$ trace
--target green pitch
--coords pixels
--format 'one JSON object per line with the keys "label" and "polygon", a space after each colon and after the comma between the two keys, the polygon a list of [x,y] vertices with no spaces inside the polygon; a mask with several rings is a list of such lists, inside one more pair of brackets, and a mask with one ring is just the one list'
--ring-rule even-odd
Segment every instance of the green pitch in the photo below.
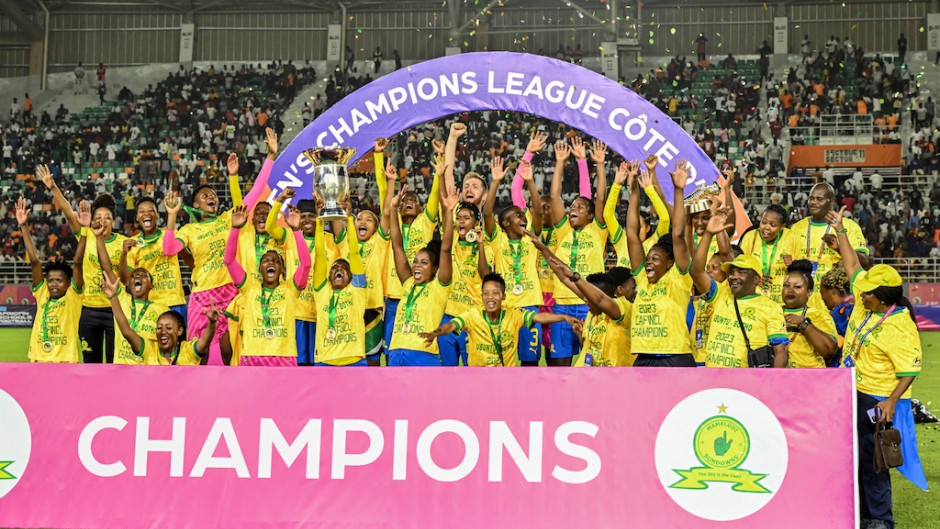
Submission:
{"label": "green pitch", "polygon": [[[912,485],[893,470],[894,510],[898,527],[905,528],[932,529],[940,529],[940,502],[930,500],[931,496]],[[940,414],[940,332],[921,333],[924,356],[924,369],[914,386],[914,397],[922,401],[935,414]],[[940,486],[940,424],[918,425],[917,432],[920,456],[929,482],[935,488]],[[30,329],[0,329],[0,362],[26,361]],[[823,403],[820,403],[822,413]]]}

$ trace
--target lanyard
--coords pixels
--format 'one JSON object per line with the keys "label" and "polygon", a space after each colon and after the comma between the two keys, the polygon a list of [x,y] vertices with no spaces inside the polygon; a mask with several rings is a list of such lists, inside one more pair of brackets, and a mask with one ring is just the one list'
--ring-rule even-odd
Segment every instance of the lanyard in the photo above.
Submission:
{"label": "lanyard", "polygon": [[413,285],[409,293],[405,308],[405,323],[410,323],[412,318],[412,313],[416,302],[426,288],[428,284],[427,282],[420,284],[420,291],[417,285]]}
{"label": "lanyard", "polygon": [[410,236],[411,224],[402,224],[403,248],[407,256],[408,255],[410,240]]}
{"label": "lanyard", "polygon": [[170,354],[166,354],[161,351],[161,356],[171,365],[176,365],[178,360],[179,352],[179,344],[178,344]]}
{"label": "lanyard", "polygon": [[513,269],[515,284],[522,284],[521,262],[522,256],[521,239],[515,240],[509,239],[510,250],[513,262]]}
{"label": "lanyard", "polygon": [[887,317],[896,309],[896,305],[892,305],[878,321],[859,338],[859,335],[864,327],[872,316],[873,312],[870,311],[856,331],[853,337],[853,341],[848,350],[849,352],[847,356],[853,358],[852,363],[854,366],[854,359],[853,357],[858,355],[864,342],[871,333],[884,322]]}
{"label": "lanyard", "polygon": [[149,238],[145,237],[142,233],[137,239],[137,247],[143,248],[151,245],[157,242],[160,238],[162,232],[159,228],[155,235]]}
{"label": "lanyard", "polygon": [[265,249],[271,237],[270,235],[256,233],[255,238],[255,249],[256,269],[260,268],[261,260],[265,252]]}
{"label": "lanyard", "polygon": [[205,220],[217,218],[217,214],[207,212],[200,209],[196,209],[186,205],[182,205],[182,209],[193,219]]}
{"label": "lanyard", "polygon": [[[806,253],[807,259],[810,259],[811,249],[811,240],[812,220],[809,220],[807,224],[806,247]],[[820,246],[818,254],[816,260],[817,264],[821,258],[826,247],[825,241],[820,240]],[[826,229],[823,236],[828,235],[832,225],[827,224]]]}
{"label": "lanyard", "polygon": [[581,230],[574,230],[572,233],[571,251],[569,265],[571,269],[577,271],[577,266],[579,246],[580,244],[578,236]]}
{"label": "lanyard", "polygon": [[[266,287],[262,287],[262,291],[260,296],[263,324],[266,329],[270,329],[270,303],[274,293],[275,289],[269,289]],[[266,291],[270,293],[266,297],[265,294]]]}
{"label": "lanyard", "polygon": [[49,299],[45,305],[43,310],[42,327],[42,338],[44,343],[49,342],[48,330],[49,312],[54,309],[57,309],[59,305],[64,303],[63,298],[58,299]]}
{"label": "lanyard", "polygon": [[494,335],[493,328],[493,324],[489,319],[487,313],[483,310],[483,316],[486,323],[500,362],[500,366],[505,366],[503,351],[503,347],[501,341],[501,324],[506,310],[501,310],[499,318],[496,324],[497,331]]}
{"label": "lanyard", "polygon": [[340,295],[341,291],[333,290],[328,308],[328,329],[334,329],[334,323]]}
{"label": "lanyard", "polygon": [[767,259],[767,244],[761,237],[762,249],[762,267],[764,276],[771,276],[771,271],[777,251],[779,247],[779,241],[783,234],[779,234],[773,243],[773,249],[771,253],[769,262]]}
{"label": "lanyard", "polygon": [[130,323],[132,330],[136,333],[140,322],[144,317],[147,311],[152,303],[149,301],[143,301],[143,308],[139,316],[137,314],[137,304],[136,300],[131,299],[131,319]]}

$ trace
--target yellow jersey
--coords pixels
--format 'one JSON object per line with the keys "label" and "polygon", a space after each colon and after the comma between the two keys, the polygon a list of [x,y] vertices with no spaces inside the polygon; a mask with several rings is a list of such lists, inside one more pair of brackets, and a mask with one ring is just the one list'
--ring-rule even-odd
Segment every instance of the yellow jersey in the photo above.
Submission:
{"label": "yellow jersey", "polygon": [[456,327],[455,333],[467,330],[468,365],[475,367],[488,367],[517,366],[519,362],[518,357],[518,340],[519,330],[524,327],[531,328],[534,324],[535,312],[523,309],[503,309],[497,321],[491,321],[484,310],[473,308],[452,319]]}
{"label": "yellow jersey", "polygon": [[[794,238],[794,260],[801,259],[807,259],[817,264],[814,277],[818,283],[834,264],[841,261],[840,253],[827,247],[822,239],[824,235],[836,233],[828,223],[813,223],[811,217],[806,217],[791,227]],[[843,226],[847,231],[847,236],[853,249],[857,252],[868,255],[869,251],[863,233],[857,223],[850,219],[843,219]],[[809,306],[822,310],[826,310],[826,306],[821,296],[819,289],[816,289],[810,297]]]}
{"label": "yellow jersey", "polygon": [[[804,335],[798,332],[790,331],[789,338],[790,342],[788,348],[788,362],[787,367],[796,368],[826,368],[826,362],[823,357],[817,354]],[[808,306],[804,316],[802,308],[790,309],[783,307],[784,315],[795,314],[808,318],[817,329],[831,337],[834,343],[838,343],[838,335],[834,321],[830,313]]]}
{"label": "yellow jersey", "polygon": [[359,361],[365,357],[365,331],[364,317],[365,303],[368,293],[367,289],[350,284],[341,290],[334,290],[327,280],[316,289],[318,313],[318,321],[316,337],[315,362],[339,366],[351,364]]}
{"label": "yellow jersey", "polygon": [[[540,266],[541,254],[528,237],[523,237],[517,240],[510,240],[500,227],[496,226],[491,234],[487,236],[488,244],[493,260],[493,270],[501,275],[506,283],[506,298],[502,305],[507,308],[537,307],[543,304],[540,276]],[[550,268],[547,272],[552,275]]]}
{"label": "yellow jersey", "polygon": [[141,268],[148,270],[153,277],[153,287],[149,294],[150,301],[172,307],[186,304],[178,255],[166,256],[163,251],[165,231],[160,228],[154,236],[147,237],[140,233],[136,238],[137,245],[128,252],[127,263],[130,270]]}
{"label": "yellow jersey", "polygon": [[[97,254],[95,236],[88,230],[85,250],[83,261],[84,296],[83,305],[90,308],[110,308],[110,301],[104,293],[101,287],[103,282],[103,274]],[[117,276],[119,272],[120,257],[123,252],[123,241],[128,238],[119,234],[113,234],[104,242],[111,262],[112,272]]]}
{"label": "yellow jersey", "polygon": [[687,271],[683,272],[674,266],[654,284],[650,284],[642,263],[633,273],[636,281],[637,293],[632,311],[630,323],[632,351],[638,354],[690,354],[689,327],[686,322],[691,295],[692,280]]}
{"label": "yellow jersey", "polygon": [[[846,331],[845,342],[843,350],[843,366],[847,356],[851,356],[855,367],[856,386],[858,391],[875,396],[889,397],[897,386],[899,377],[918,376],[922,367],[922,350],[919,331],[907,308],[899,307],[888,315],[866,311],[862,306],[858,305],[850,317]],[[861,291],[855,287],[855,280],[861,270],[852,279],[852,290],[857,299],[861,299]],[[912,389],[908,388],[900,398],[911,398]]]}
{"label": "yellow jersey", "polygon": [[[175,238],[189,250],[193,257],[195,266],[192,272],[192,292],[201,292],[233,283],[224,262],[224,256],[231,223],[231,209],[214,218],[201,221],[188,223],[175,232]],[[250,269],[245,271],[250,274]]]}
{"label": "yellow jersey", "polygon": [[768,297],[776,303],[782,305],[782,289],[787,273],[787,265],[780,256],[790,255],[797,259],[798,252],[794,234],[791,230],[784,228],[778,236],[776,240],[771,243],[766,243],[761,237],[758,229],[753,230],[742,237],[739,243],[744,255],[751,255],[758,258],[762,264],[762,275],[772,277],[772,284],[769,289],[758,286],[758,292]]}
{"label": "yellow jersey", "polygon": [[[554,294],[554,286],[555,276],[548,263],[547,259],[539,253],[538,261],[539,263],[539,277],[542,293]],[[551,227],[543,227],[540,239],[550,249],[554,248],[557,242],[557,238],[555,235],[555,230]]]}
{"label": "yellow jersey", "polygon": [[[432,239],[439,220],[431,218],[429,213],[425,210],[417,216],[411,225],[402,224],[403,247],[409,264],[412,263],[417,253],[427,245]],[[389,249],[387,253],[386,271],[385,296],[392,299],[402,299],[403,293],[403,286],[399,280],[396,270],[393,251]]]}
{"label": "yellow jersey", "polygon": [[45,280],[30,288],[37,303],[37,313],[33,325],[29,342],[28,357],[31,362],[58,363],[79,363],[82,359],[82,342],[79,336],[78,327],[81,315],[83,294],[72,281],[63,296],[56,300],[51,299]]}
{"label": "yellow jersey", "polygon": [[706,301],[704,295],[693,297],[693,302],[695,313],[692,328],[690,334],[690,338],[693,356],[696,364],[705,364],[705,344],[707,343],[714,306]]}
{"label": "yellow jersey", "polygon": [[246,278],[238,288],[242,297],[240,320],[242,335],[241,357],[258,356],[296,357],[297,353],[295,324],[297,303],[300,292],[292,280],[283,281],[273,289],[266,288],[250,274]]}
{"label": "yellow jersey", "polygon": [[[554,228],[553,235],[556,239],[553,251],[557,257],[570,266],[572,270],[586,277],[591,274],[604,272],[607,236],[607,229],[597,218],[580,230],[575,230],[570,226],[567,215]],[[564,305],[580,305],[584,302],[557,278],[553,277],[553,294],[557,304]]]}
{"label": "yellow jersey", "polygon": [[162,354],[156,341],[144,340],[142,356],[146,365],[166,365],[195,366],[200,365],[204,355],[198,351],[196,347],[197,339],[189,341],[184,341],[180,343],[175,355],[165,356]]}
{"label": "yellow jersey", "polygon": [[619,297],[615,300],[621,311],[621,318],[614,320],[603,312],[596,315],[589,311],[584,326],[582,335],[583,341],[581,353],[573,366],[577,367],[584,367],[587,353],[591,355],[591,366],[602,367],[633,366],[635,357],[631,351],[630,326],[633,304],[624,298]]}
{"label": "yellow jersey", "polygon": [[[707,303],[714,305],[709,331],[708,340],[705,345],[705,367],[748,368],[748,352],[736,314],[733,295],[727,282],[717,284],[712,281],[712,289],[704,296]],[[737,302],[752,350],[768,345],[785,344],[789,342],[782,308],[765,296],[756,294],[739,298]]]}
{"label": "yellow jersey", "polygon": [[390,238],[380,227],[371,238],[364,242],[359,242],[359,247],[366,278],[366,288],[365,309],[384,309],[384,281],[385,277],[384,268],[390,252]]}
{"label": "yellow jersey", "polygon": [[[134,300],[122,286],[119,290],[118,299],[126,319],[132,330],[139,335],[144,342],[156,340],[155,330],[159,316],[170,309],[167,306],[156,302]],[[129,343],[121,333],[115,319],[114,326],[115,331],[114,344],[114,364],[121,365],[146,365],[145,357],[141,355],[141,351],[134,351]]]}
{"label": "yellow jersey", "polygon": [[389,350],[404,349],[427,352],[433,354],[440,354],[436,340],[432,341],[431,345],[427,346],[419,334],[430,332],[440,326],[443,316],[451,284],[443,284],[435,277],[424,283],[416,285],[413,277],[409,277],[403,285],[403,295],[396,314]]}
{"label": "yellow jersey", "polygon": [[[457,234],[455,234],[452,254],[453,272],[454,277],[448,298],[445,314],[456,316],[475,308],[482,307],[482,279],[478,271],[479,243],[471,243],[459,240]],[[491,263],[491,259],[486,259]]]}
{"label": "yellow jersey", "polygon": [[279,253],[285,260],[285,269],[290,269],[288,257],[289,248],[295,246],[293,233],[289,230],[285,230],[285,241],[279,241],[271,235],[257,233],[254,224],[249,222],[239,231],[237,259],[247,274],[254,276],[256,280],[261,281],[260,264],[262,256],[269,250],[273,250]]}
{"label": "yellow jersey", "polygon": [[[317,312],[314,279],[313,281],[314,268],[313,264],[316,259],[314,238],[303,236],[306,246],[302,249],[310,254],[311,264],[306,287],[299,294],[295,310],[296,319],[304,321],[317,322]],[[287,249],[289,257],[289,263],[287,273],[287,278],[292,278],[294,273],[300,265],[298,249],[292,232],[287,238]],[[334,241],[332,234],[325,233],[325,245],[328,258],[327,271],[335,259],[340,258],[339,250]]]}

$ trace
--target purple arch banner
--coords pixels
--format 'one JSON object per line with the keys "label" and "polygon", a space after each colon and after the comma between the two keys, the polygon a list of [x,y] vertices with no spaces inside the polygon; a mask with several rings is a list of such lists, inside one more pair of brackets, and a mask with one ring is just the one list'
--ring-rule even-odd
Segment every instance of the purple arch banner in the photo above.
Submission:
{"label": "purple arch banner", "polygon": [[542,56],[508,52],[481,52],[442,57],[401,69],[378,79],[347,96],[306,127],[287,147],[275,163],[270,184],[273,188],[298,187],[299,197],[311,197],[313,167],[303,154],[307,148],[336,145],[356,148],[356,159],[368,152],[377,138],[392,136],[413,126],[456,113],[481,110],[500,110],[524,112],[563,123],[607,143],[609,148],[628,159],[642,159],[653,153],[658,156],[662,167],[673,167],[676,159],[686,158],[691,166],[690,187],[715,181],[719,170],[685,131],[651,103],[616,82],[583,67]]}

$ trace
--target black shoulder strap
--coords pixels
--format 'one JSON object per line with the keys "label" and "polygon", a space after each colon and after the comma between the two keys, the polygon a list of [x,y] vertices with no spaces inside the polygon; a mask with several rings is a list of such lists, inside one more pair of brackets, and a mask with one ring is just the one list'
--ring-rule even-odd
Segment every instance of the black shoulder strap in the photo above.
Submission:
{"label": "black shoulder strap", "polygon": [[745,344],[747,349],[751,349],[748,337],[746,333],[745,327],[742,320],[736,298],[735,298],[732,293],[732,297],[739,326],[744,338]]}

